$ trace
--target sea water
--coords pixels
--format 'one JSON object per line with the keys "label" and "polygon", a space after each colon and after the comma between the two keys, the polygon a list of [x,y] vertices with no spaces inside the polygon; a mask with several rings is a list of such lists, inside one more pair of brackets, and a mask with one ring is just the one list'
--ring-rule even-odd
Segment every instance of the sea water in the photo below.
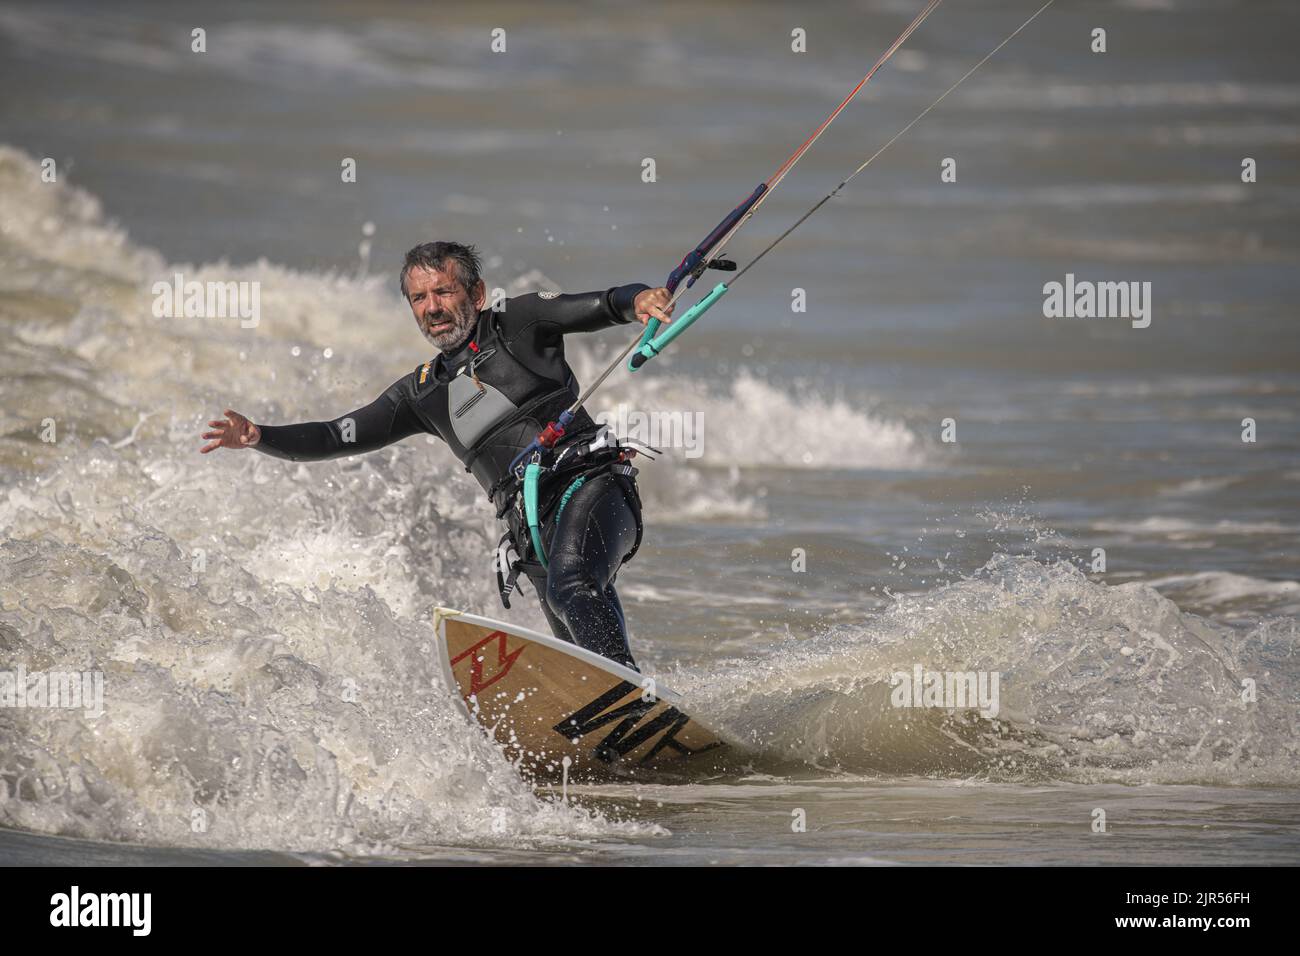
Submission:
{"label": "sea water", "polygon": [[[913,15],[910,3],[845,10],[737,3],[685,30],[628,6],[518,10],[325,8],[308,24],[264,4],[231,3],[207,15],[208,52],[193,55],[182,11],[142,3],[0,6],[0,118],[0,669],[100,680],[104,709],[0,706],[0,859],[27,862],[758,862],[1295,863],[1300,853],[1297,753],[1300,468],[1297,208],[1300,78],[1282,38],[1298,24],[1289,4],[1133,4],[1106,9],[1114,52],[1096,56],[1083,44],[1098,8],[1058,3],[778,249],[664,357],[598,392],[592,412],[690,415],[691,432],[641,468],[646,541],[618,578],[639,663],[753,755],[735,776],[682,786],[622,785],[535,792],[455,710],[433,656],[432,607],[440,603],[544,629],[532,592],[502,610],[490,572],[497,530],[479,488],[443,448],[422,436],[364,457],[301,466],[247,452],[199,456],[199,432],[227,406],[270,424],[331,418],[366,403],[430,356],[395,288],[402,251],[419,241],[450,237],[481,246],[489,286],[508,294],[655,282],[800,141]],[[817,145],[729,252],[745,262],[1033,12],[991,3],[942,8]],[[1044,285],[1065,279],[1151,282],[1150,323],[1044,315]],[[998,712],[892,705],[897,675],[921,672],[998,674]],[[159,317],[156,287],[182,281],[258,290],[257,312]],[[585,384],[625,342],[623,330],[570,340],[566,351]],[[494,26],[508,29],[508,53],[493,60],[486,43]],[[788,52],[793,28],[808,30],[810,54]],[[1258,161],[1258,182],[1241,182],[1242,157]],[[939,180],[943,158],[957,159],[957,182]]]}

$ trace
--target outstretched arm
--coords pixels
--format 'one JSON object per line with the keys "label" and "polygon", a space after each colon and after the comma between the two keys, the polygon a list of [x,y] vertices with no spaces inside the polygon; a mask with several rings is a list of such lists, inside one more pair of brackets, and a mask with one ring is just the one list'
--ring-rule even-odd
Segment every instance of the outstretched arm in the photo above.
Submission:
{"label": "outstretched arm", "polygon": [[672,308],[666,308],[670,295],[665,288],[653,289],[640,283],[616,287],[604,291],[573,294],[530,294],[511,300],[509,308],[501,313],[503,328],[510,342],[520,337],[531,338],[540,346],[557,344],[562,335],[578,332],[590,332],[636,322],[645,324],[651,317],[667,323],[672,312]]}
{"label": "outstretched arm", "polygon": [[203,434],[203,438],[212,440],[200,452],[207,453],[220,447],[235,449],[251,447],[271,456],[294,461],[313,461],[348,456],[378,449],[424,430],[399,391],[400,381],[370,404],[329,422],[309,422],[277,426],[256,424],[229,409],[225,411],[226,419],[208,423],[214,430]]}

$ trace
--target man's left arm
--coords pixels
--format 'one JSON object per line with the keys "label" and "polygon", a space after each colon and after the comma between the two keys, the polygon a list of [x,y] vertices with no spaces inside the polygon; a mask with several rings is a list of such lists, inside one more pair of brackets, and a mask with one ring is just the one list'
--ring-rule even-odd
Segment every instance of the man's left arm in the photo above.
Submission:
{"label": "man's left arm", "polygon": [[635,305],[636,296],[650,287],[637,283],[595,292],[571,294],[544,293],[522,296],[510,301],[506,311],[506,319],[513,308],[525,324],[537,324],[536,331],[547,337],[579,332],[590,332],[638,322]]}
{"label": "man's left arm", "polygon": [[512,298],[501,314],[501,320],[508,339],[513,341],[521,336],[531,337],[540,345],[556,344],[567,333],[588,332],[645,321],[648,316],[665,322],[672,311],[663,309],[669,297],[666,289],[654,289],[644,284],[634,283],[596,292],[574,294],[536,293]]}

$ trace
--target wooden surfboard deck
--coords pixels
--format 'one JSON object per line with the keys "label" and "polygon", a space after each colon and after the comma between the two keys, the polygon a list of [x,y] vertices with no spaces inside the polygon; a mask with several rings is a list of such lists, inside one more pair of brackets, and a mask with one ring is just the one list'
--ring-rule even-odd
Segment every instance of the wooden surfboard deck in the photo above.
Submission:
{"label": "wooden surfboard deck", "polygon": [[455,687],[465,712],[497,741],[526,778],[540,782],[565,778],[573,782],[632,777],[697,777],[721,771],[723,755],[730,750],[723,739],[686,714],[678,698],[647,676],[550,635],[445,608],[434,610],[440,660],[449,687]]}

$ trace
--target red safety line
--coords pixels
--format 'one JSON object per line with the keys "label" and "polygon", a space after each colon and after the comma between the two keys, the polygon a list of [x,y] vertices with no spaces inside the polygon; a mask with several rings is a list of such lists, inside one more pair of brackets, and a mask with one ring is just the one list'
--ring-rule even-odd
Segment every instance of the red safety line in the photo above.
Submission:
{"label": "red safety line", "polygon": [[766,182],[770,191],[837,117],[840,113],[856,96],[860,90],[921,24],[939,4],[943,0],[931,0],[906,29],[882,55],[867,74],[830,115]]}

